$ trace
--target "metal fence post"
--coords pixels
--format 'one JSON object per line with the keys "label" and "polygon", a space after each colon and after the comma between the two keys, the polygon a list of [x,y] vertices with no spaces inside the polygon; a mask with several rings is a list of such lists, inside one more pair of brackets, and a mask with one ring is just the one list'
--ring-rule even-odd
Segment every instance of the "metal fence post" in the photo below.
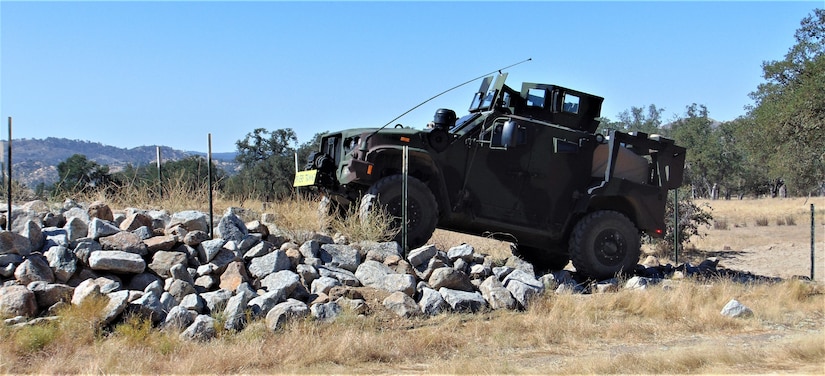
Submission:
{"label": "metal fence post", "polygon": [[408,249],[408,208],[408,169],[409,161],[408,159],[409,155],[408,146],[404,144],[402,155],[402,247],[405,259],[407,257]]}
{"label": "metal fence post", "polygon": [[679,212],[678,203],[678,188],[674,190],[674,207],[673,211],[674,215],[673,216],[674,223],[673,228],[674,236],[673,240],[674,242],[675,260],[675,264],[679,265],[678,264],[679,256],[679,229],[678,210]]}
{"label": "metal fence post", "polygon": [[815,280],[815,208],[814,203],[810,204],[811,212],[811,239],[810,248],[811,252],[810,256],[811,264],[810,277],[812,281]]}
{"label": "metal fence post", "polygon": [[207,156],[208,170],[208,194],[209,216],[209,235],[210,239],[214,239],[213,230],[213,198],[212,157],[212,140],[211,133],[208,133],[208,151]]}
{"label": "metal fence post", "polygon": [[7,157],[7,207],[6,230],[11,232],[12,224],[12,117],[8,117],[8,132]]}

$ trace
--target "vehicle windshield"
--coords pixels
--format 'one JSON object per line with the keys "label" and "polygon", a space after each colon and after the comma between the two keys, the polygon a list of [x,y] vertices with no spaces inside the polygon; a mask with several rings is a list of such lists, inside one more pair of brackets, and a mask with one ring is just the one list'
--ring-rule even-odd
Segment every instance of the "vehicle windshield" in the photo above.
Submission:
{"label": "vehicle windshield", "polygon": [[455,124],[450,130],[451,133],[457,133],[461,132],[462,133],[473,127],[468,126],[476,119],[480,116],[480,113],[470,113],[458,119]]}

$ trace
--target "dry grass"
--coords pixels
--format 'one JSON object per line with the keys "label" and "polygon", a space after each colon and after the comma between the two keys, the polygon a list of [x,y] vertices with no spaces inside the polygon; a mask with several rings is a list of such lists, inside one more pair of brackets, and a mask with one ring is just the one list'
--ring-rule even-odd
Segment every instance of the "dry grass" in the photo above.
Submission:
{"label": "dry grass", "polygon": [[[174,333],[151,329],[145,321],[129,319],[107,334],[97,334],[87,325],[69,327],[59,324],[19,329],[1,328],[4,340],[0,347],[0,373],[398,373],[545,373],[549,364],[556,373],[807,372],[816,371],[825,354],[822,338],[825,321],[825,297],[822,287],[793,281],[772,285],[742,285],[723,281],[711,284],[683,280],[670,289],[655,287],[646,291],[622,291],[612,294],[589,295],[544,295],[525,312],[500,311],[473,315],[449,314],[427,319],[404,320],[377,314],[365,317],[347,313],[335,323],[321,324],[308,319],[294,322],[277,332],[269,332],[259,320],[240,333],[221,332],[218,338],[205,344],[180,341]],[[752,319],[734,319],[721,316],[718,310],[733,297],[755,310]],[[43,343],[18,343],[16,339],[33,334],[38,338],[48,337]],[[87,307],[80,313],[65,312],[73,317],[92,314]]]}

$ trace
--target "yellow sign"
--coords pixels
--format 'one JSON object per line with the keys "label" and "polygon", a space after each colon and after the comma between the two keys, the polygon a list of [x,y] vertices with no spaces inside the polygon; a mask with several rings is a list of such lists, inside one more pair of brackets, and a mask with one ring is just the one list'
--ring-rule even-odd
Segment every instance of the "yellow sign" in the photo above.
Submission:
{"label": "yellow sign", "polygon": [[314,185],[316,180],[317,170],[308,170],[302,171],[297,173],[295,177],[293,185],[294,187],[309,186]]}

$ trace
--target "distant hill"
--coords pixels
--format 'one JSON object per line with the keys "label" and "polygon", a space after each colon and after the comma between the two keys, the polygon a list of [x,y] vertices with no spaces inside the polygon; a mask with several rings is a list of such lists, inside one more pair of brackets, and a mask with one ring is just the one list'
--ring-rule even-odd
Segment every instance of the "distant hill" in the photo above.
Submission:
{"label": "distant hill", "polygon": [[[102,165],[108,165],[111,172],[119,171],[129,164],[136,166],[152,163],[156,163],[156,145],[135,147],[130,149],[114,147],[95,142],[50,137],[45,139],[13,139],[12,144],[13,179],[22,183],[31,188],[36,187],[41,182],[48,185],[58,181],[57,165],[75,154],[83,154],[88,159]],[[213,159],[218,167],[223,169],[229,174],[235,173],[239,167],[234,161],[235,153],[213,153]],[[203,153],[182,151],[165,146],[160,146],[162,161],[173,161],[196,155],[207,156]],[[2,148],[0,159],[3,163],[3,173],[6,169],[5,164],[7,145],[6,141],[0,141]]]}

